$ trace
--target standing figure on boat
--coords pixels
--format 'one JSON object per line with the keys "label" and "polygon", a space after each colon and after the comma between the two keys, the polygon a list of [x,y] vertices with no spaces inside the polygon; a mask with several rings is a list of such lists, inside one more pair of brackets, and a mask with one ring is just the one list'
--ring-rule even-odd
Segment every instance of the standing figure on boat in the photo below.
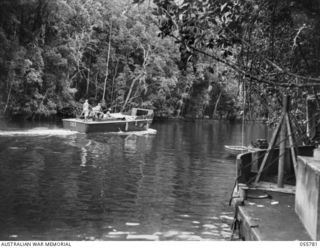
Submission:
{"label": "standing figure on boat", "polygon": [[79,116],[82,116],[83,115],[85,120],[87,120],[87,119],[89,115],[89,104],[87,99],[86,99],[83,105],[83,109],[81,115]]}

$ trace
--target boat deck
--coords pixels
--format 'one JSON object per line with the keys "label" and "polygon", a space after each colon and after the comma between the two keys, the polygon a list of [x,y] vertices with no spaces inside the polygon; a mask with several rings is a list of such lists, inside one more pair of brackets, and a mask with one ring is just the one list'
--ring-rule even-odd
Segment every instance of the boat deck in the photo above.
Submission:
{"label": "boat deck", "polygon": [[[73,122],[89,124],[99,124],[108,123],[121,122],[125,122],[127,121],[122,119],[116,118],[112,119],[100,120],[95,120],[97,121],[90,119],[85,121],[84,119],[75,118],[72,118],[68,119],[62,119],[69,122]],[[131,121],[140,121],[138,120],[128,120]]]}
{"label": "boat deck", "polygon": [[150,118],[145,118],[141,119],[137,118],[131,118],[133,119],[123,117],[121,118],[111,118],[103,120],[95,120],[89,119],[85,121],[84,119],[75,118],[63,119],[64,121],[73,122],[89,124],[99,124],[106,123],[123,122],[137,122],[148,121],[152,121],[152,119]]}
{"label": "boat deck", "polygon": [[[306,240],[312,240],[295,212],[295,195],[291,194],[267,191],[253,190],[247,190],[247,198],[243,206],[238,206],[237,217],[240,222],[240,232],[242,237],[246,240],[269,241],[283,241]],[[257,198],[262,196],[270,195],[266,198],[259,199]]]}

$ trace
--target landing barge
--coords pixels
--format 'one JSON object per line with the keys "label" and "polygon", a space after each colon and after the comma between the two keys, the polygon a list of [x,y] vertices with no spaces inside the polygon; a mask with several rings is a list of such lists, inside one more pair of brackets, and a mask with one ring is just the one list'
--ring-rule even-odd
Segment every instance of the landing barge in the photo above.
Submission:
{"label": "landing barge", "polygon": [[237,171],[238,176],[237,183],[233,196],[233,205],[235,208],[235,218],[233,228],[234,238],[247,241],[284,241],[307,240],[319,240],[320,226],[320,198],[319,183],[316,185],[319,180],[320,164],[313,156],[313,146],[297,147],[298,160],[297,171],[299,176],[295,177],[292,160],[288,159],[287,167],[292,169],[286,172],[283,187],[278,187],[277,182],[277,173],[279,149],[275,149],[265,170],[259,182],[254,183],[254,179],[258,172],[263,158],[267,150],[250,152],[237,156]]}
{"label": "landing barge", "polygon": [[120,132],[143,131],[148,130],[153,120],[153,110],[137,108],[133,108],[130,115],[120,114],[122,113],[115,113],[110,115],[112,116],[104,120],[94,120],[90,119],[86,120],[78,118],[63,119],[63,127],[72,131],[75,131],[83,133],[102,132]]}
{"label": "landing barge", "polygon": [[[236,160],[237,172],[236,182],[231,201],[235,209],[235,217],[233,225],[233,237],[237,237],[241,240],[274,241],[294,241],[298,240],[311,241],[315,241],[320,240],[320,149],[313,146],[298,146],[294,141],[293,133],[291,129],[290,114],[288,110],[288,97],[284,95],[283,108],[283,112],[277,127],[274,132],[267,150],[250,152],[238,155]],[[310,104],[313,100],[307,98],[307,123],[313,123],[315,124],[308,128],[310,141],[319,140],[319,127],[317,117],[318,109],[310,111]],[[277,139],[279,140],[278,145],[276,143]]]}
{"label": "landing barge", "polygon": [[[303,136],[298,139],[294,135],[291,128],[289,105],[289,97],[284,95],[282,115],[269,144],[268,149],[246,153],[238,155],[236,160],[237,172],[236,182],[231,201],[235,208],[235,217],[233,225],[233,234],[242,240],[277,241],[292,241],[296,240],[315,241],[320,240],[320,148],[313,146],[299,146],[297,141],[302,140]],[[313,98],[307,98],[307,118],[309,143],[319,144],[319,115]]]}

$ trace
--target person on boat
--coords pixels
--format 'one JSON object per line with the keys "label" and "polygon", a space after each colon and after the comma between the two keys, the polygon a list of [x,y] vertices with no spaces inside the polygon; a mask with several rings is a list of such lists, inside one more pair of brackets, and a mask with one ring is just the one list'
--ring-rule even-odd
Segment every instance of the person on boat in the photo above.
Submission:
{"label": "person on boat", "polygon": [[101,119],[103,117],[102,106],[101,108],[101,103],[98,103],[97,106],[93,107],[92,110],[92,116],[97,119]]}
{"label": "person on boat", "polygon": [[86,121],[89,116],[89,111],[90,113],[89,108],[89,104],[87,99],[86,99],[83,105],[83,109],[81,115],[82,116],[83,114],[85,121]]}
{"label": "person on boat", "polygon": [[111,108],[108,108],[106,113],[103,115],[103,119],[107,119],[112,117],[111,114]]}

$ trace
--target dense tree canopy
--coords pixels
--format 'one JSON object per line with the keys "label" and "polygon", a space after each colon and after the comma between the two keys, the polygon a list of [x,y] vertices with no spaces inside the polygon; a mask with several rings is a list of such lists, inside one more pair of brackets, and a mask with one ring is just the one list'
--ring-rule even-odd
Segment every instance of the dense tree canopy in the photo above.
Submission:
{"label": "dense tree canopy", "polygon": [[263,1],[253,0],[217,0],[213,1],[197,0],[156,0],[152,1],[130,0],[27,0],[0,0],[0,110],[7,115],[29,118],[75,115],[84,99],[88,98],[91,104],[102,102],[115,111],[125,111],[135,106],[153,108],[157,116],[170,117],[188,116],[192,117],[239,118],[243,112],[250,119],[267,118],[272,121],[281,107],[281,94],[286,92],[295,98],[292,110],[299,121],[304,119],[304,95],[308,93],[316,93],[319,85],[320,41],[319,17],[320,2],[316,0],[301,1],[295,0],[288,1],[272,0]]}
{"label": "dense tree canopy", "polygon": [[181,61],[185,65],[190,61],[199,61],[200,55],[212,58],[220,66],[229,68],[229,77],[234,73],[238,75],[238,81],[244,89],[246,105],[244,109],[249,118],[256,118],[262,115],[268,117],[271,121],[277,116],[281,106],[282,93],[289,94],[292,98],[292,113],[299,122],[305,118],[305,95],[310,94],[316,94],[320,84],[319,57],[320,31],[319,27],[320,21],[320,2],[316,0],[301,1],[289,0],[284,1],[272,0],[265,1],[251,0],[218,0],[212,1],[198,0],[194,1],[188,0],[155,0],[156,7],[154,13],[159,19],[158,25],[163,37],[170,36],[180,45]]}
{"label": "dense tree canopy", "polygon": [[[134,4],[129,0],[116,1],[90,0],[41,0],[25,1],[19,0],[11,1],[0,0],[0,19],[0,89],[0,107],[3,113],[13,116],[21,116],[25,118],[48,117],[59,115],[74,115],[79,109],[83,100],[87,97],[93,105],[101,101],[116,111],[125,111],[135,106],[154,108],[158,117],[182,116],[201,117],[205,115],[234,115],[234,110],[237,88],[235,76],[206,56],[198,56],[197,60],[188,60],[180,46],[171,37],[161,37],[157,24],[159,19],[151,13],[155,7],[150,1],[143,4]],[[225,103],[221,109],[221,102]]]}

